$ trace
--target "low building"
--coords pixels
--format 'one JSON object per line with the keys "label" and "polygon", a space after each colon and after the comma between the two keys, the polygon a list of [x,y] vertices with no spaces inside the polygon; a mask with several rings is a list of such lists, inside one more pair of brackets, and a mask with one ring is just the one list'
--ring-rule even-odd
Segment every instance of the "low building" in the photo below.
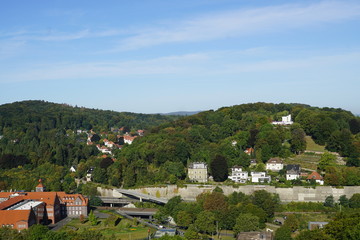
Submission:
{"label": "low building", "polygon": [[266,231],[261,232],[257,231],[252,231],[254,232],[242,232],[237,236],[237,240],[273,240],[273,233],[271,232],[264,232]]}
{"label": "low building", "polygon": [[204,183],[208,181],[208,175],[207,164],[203,162],[195,162],[190,164],[188,168],[188,176],[190,180],[196,182],[200,182]]}
{"label": "low building", "polygon": [[300,178],[300,173],[301,169],[300,165],[294,164],[290,164],[286,166],[286,180],[295,180]]}
{"label": "low building", "polygon": [[307,177],[307,181],[314,180],[315,180],[315,182],[321,185],[324,185],[324,181],[322,176],[318,173],[315,171],[313,172]]}
{"label": "low building", "polygon": [[309,222],[308,225],[308,229],[311,230],[322,229],[326,224],[327,226],[328,222]]}
{"label": "low building", "polygon": [[271,182],[271,176],[269,176],[265,173],[267,172],[251,172],[251,181],[254,183],[267,183]]}
{"label": "low building", "polygon": [[283,161],[281,159],[277,158],[272,158],[268,160],[266,164],[266,170],[269,170],[277,172],[283,169],[284,167]]}
{"label": "low building", "polygon": [[25,210],[0,210],[0,227],[7,227],[15,229],[21,231],[19,230],[27,229],[31,226],[37,223],[36,218],[36,217],[33,210],[32,209],[29,209]]}
{"label": "low building", "polygon": [[235,166],[231,168],[231,175],[227,177],[229,178],[229,179],[237,183],[246,183],[248,179],[248,172],[243,170],[241,166]]}
{"label": "low building", "polygon": [[154,238],[160,238],[166,235],[171,236],[175,236],[176,234],[176,229],[168,229],[162,228],[164,229],[160,229],[156,231],[153,237]]}

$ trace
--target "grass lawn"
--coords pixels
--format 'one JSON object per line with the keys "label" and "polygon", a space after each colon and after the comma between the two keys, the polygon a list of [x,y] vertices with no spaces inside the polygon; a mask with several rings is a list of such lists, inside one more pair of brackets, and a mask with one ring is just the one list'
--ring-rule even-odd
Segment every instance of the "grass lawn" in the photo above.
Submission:
{"label": "grass lawn", "polygon": [[[81,223],[79,219],[74,219],[64,226],[60,231],[89,231],[93,230],[100,231],[106,239],[112,239],[110,240],[121,239],[145,239],[148,235],[148,231],[149,227],[139,225],[135,222],[130,220],[119,217],[121,219],[119,223],[115,226],[114,225],[110,226],[105,226],[105,219],[98,219],[98,224],[95,226],[91,226],[90,222]],[[156,229],[150,229],[150,233],[154,233]]]}
{"label": "grass lawn", "polygon": [[305,136],[307,145],[306,150],[308,151],[321,152],[325,152],[325,146],[323,146],[316,144],[312,138],[310,137],[312,136],[307,136],[306,137]]}
{"label": "grass lawn", "polygon": [[298,155],[293,158],[291,158],[285,159],[285,163],[288,164],[300,164],[302,168],[312,169],[315,170],[317,169],[317,165],[320,159],[321,155],[317,154],[313,154],[303,153],[305,154]]}

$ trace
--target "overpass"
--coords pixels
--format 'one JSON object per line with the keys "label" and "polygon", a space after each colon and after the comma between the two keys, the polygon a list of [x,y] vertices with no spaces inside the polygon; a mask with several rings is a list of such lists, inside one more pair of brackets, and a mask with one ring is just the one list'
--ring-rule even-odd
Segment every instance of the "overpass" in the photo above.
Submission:
{"label": "overpass", "polygon": [[126,214],[133,217],[146,217],[151,219],[153,215],[155,215],[158,210],[159,209],[147,208],[120,208],[116,211],[121,213]]}
{"label": "overpass", "polygon": [[127,198],[111,197],[105,197],[99,196],[99,197],[105,205],[106,204],[110,204],[110,206],[112,206],[116,204],[119,205],[126,205],[134,202],[138,202],[140,200]]}
{"label": "overpass", "polygon": [[167,199],[159,198],[149,195],[140,193],[134,190],[121,189],[117,189],[115,190],[122,194],[131,198],[134,198],[139,199],[140,202],[145,201],[151,202],[159,204],[165,204],[169,201]]}

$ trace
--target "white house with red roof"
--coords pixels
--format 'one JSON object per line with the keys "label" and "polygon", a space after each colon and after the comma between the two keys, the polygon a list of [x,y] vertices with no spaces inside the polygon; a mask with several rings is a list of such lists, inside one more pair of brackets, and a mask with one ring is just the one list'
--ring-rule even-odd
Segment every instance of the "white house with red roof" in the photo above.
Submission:
{"label": "white house with red roof", "polygon": [[268,160],[266,164],[266,170],[269,170],[277,172],[283,169],[284,167],[283,161],[281,159],[277,158],[272,158]]}
{"label": "white house with red roof", "polygon": [[323,178],[320,174],[315,171],[311,173],[307,178],[308,181],[312,180],[312,179],[316,181],[316,183],[321,184],[319,185],[324,185],[324,181]]}

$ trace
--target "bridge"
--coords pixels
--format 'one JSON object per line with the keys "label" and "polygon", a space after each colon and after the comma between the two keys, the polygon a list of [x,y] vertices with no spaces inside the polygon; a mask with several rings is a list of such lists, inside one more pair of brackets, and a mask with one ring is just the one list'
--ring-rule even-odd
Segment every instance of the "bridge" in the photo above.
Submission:
{"label": "bridge", "polygon": [[138,202],[140,200],[127,198],[111,197],[105,197],[99,196],[99,197],[102,201],[102,202],[106,204],[110,204],[110,206],[117,205],[126,205],[134,202]]}
{"label": "bridge", "polygon": [[151,219],[153,215],[155,215],[158,210],[159,209],[147,208],[120,208],[116,211],[121,213],[126,214],[133,217],[146,217]]}
{"label": "bridge", "polygon": [[132,190],[121,189],[117,189],[115,190],[122,194],[131,198],[135,198],[139,199],[140,202],[145,201],[151,202],[159,204],[165,204],[169,201],[167,199],[159,198],[149,195],[140,193],[136,191]]}

